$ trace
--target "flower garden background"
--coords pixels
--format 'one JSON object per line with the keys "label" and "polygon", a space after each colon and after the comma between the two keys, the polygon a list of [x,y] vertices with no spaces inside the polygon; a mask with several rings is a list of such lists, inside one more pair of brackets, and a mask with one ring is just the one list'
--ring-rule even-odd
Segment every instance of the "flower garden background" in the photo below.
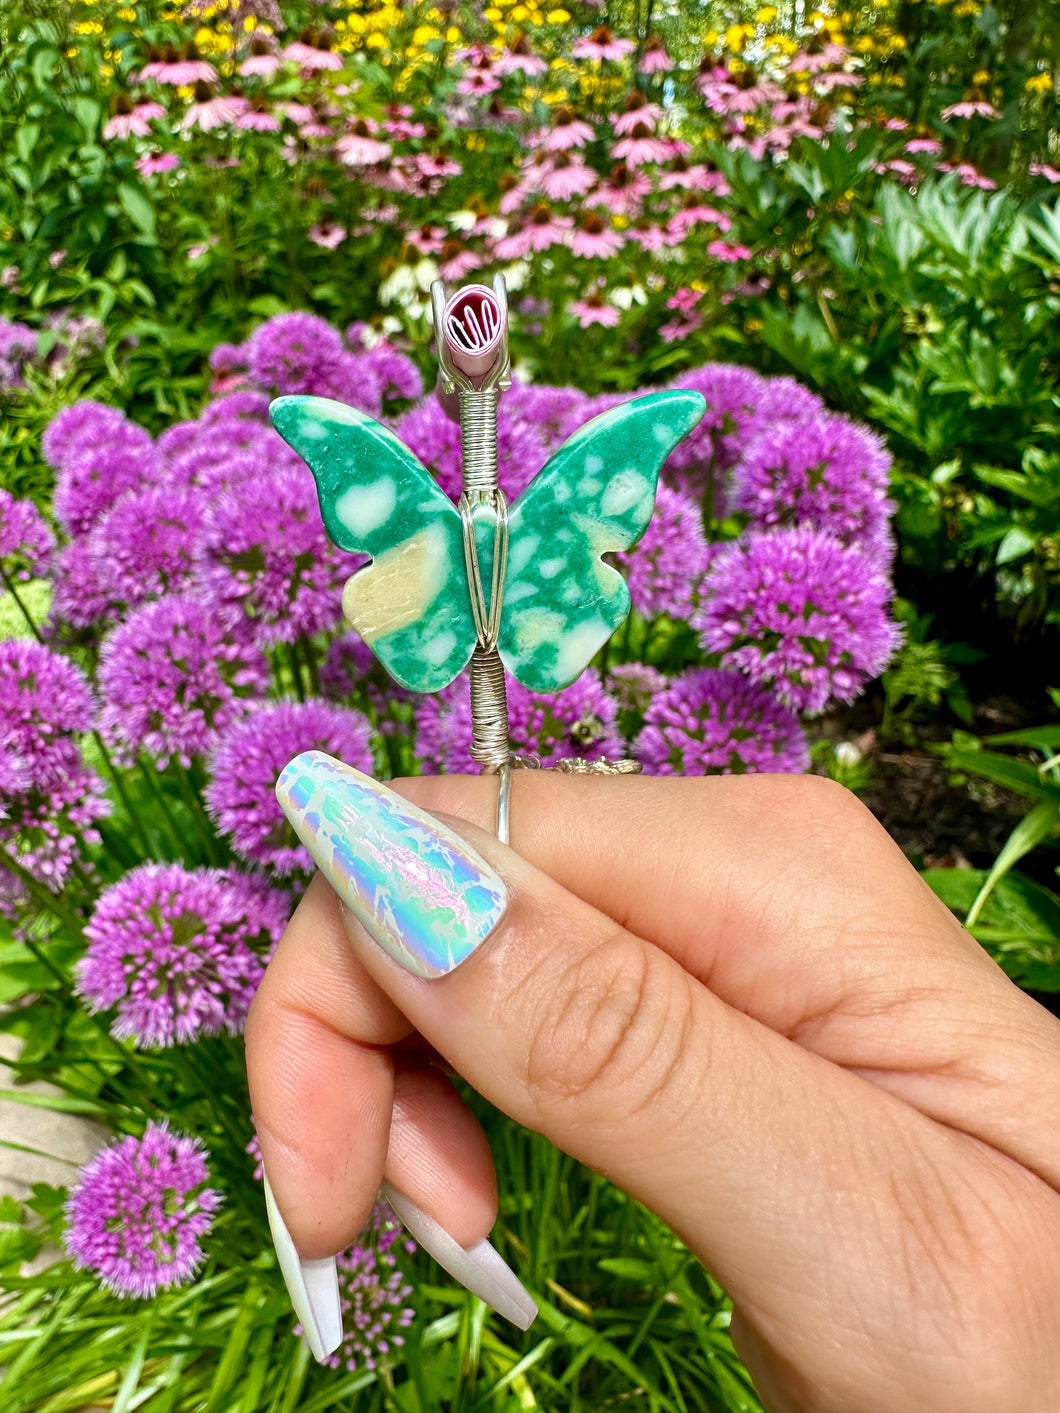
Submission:
{"label": "flower garden background", "polygon": [[1060,583],[1060,30],[1048,8],[964,0],[858,4],[850,10],[646,0],[561,5],[190,0],[190,4],[12,3],[0,12],[0,1022],[7,1043],[0,1143],[33,1156],[18,1121],[27,1106],[96,1123],[103,1148],[84,1168],[0,1199],[0,1380],[6,1408],[45,1413],[85,1410],[565,1409],[754,1410],[760,1405],[729,1341],[726,1295],[649,1213],[536,1137],[486,1112],[503,1194],[496,1242],[541,1302],[540,1321],[521,1336],[439,1275],[383,1208],[343,1260],[347,1339],[332,1368],[317,1369],[299,1339],[267,1236],[241,1050],[242,1021],[269,954],[309,876],[309,860],[272,799],[272,783],[291,755],[316,746],[382,775],[470,769],[466,686],[423,700],[394,687],[339,618],[339,592],[356,561],[325,541],[311,475],[266,421],[271,396],[302,391],[341,399],[387,421],[454,495],[459,489],[459,430],[435,400],[429,286],[504,275],[511,295],[516,383],[500,402],[500,482],[513,497],[576,427],[635,392],[667,385],[701,390],[708,417],[668,461],[653,525],[623,563],[636,611],[585,676],[553,698],[511,688],[513,740],[543,759],[630,751],[655,773],[816,769],[863,793],[940,894],[1017,981],[1046,999],[1060,992],[1058,590]]}

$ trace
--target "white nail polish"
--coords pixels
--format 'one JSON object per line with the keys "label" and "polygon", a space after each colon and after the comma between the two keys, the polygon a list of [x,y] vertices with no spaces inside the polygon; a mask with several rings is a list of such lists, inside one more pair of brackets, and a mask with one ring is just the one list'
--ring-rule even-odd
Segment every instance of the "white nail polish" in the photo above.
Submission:
{"label": "white nail polish", "polygon": [[488,1240],[484,1239],[469,1249],[462,1247],[438,1223],[402,1193],[385,1182],[380,1193],[413,1237],[454,1279],[519,1328],[526,1330],[538,1315],[536,1303],[514,1273]]}
{"label": "white nail polish", "polygon": [[294,1311],[300,1322],[314,1358],[321,1363],[340,1346],[343,1338],[343,1328],[340,1295],[335,1257],[306,1259],[299,1256],[276,1202],[267,1175],[262,1174],[269,1224],[280,1267]]}

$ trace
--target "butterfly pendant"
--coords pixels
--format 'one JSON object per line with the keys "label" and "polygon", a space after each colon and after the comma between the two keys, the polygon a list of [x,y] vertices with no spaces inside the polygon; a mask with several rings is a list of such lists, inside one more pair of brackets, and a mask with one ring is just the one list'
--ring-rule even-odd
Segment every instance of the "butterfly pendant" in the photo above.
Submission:
{"label": "butterfly pendant", "polygon": [[[553,692],[571,684],[630,611],[630,597],[624,578],[601,557],[633,546],[650,523],[661,466],[674,447],[701,420],[707,404],[697,391],[673,390],[643,395],[595,417],[559,448],[513,504],[508,515],[508,549],[498,648],[505,669],[530,690]],[[476,643],[460,512],[419,460],[384,424],[337,401],[311,396],[285,396],[271,403],[270,416],[279,434],[307,462],[315,477],[325,529],[339,548],[370,555],[372,561],[352,574],[342,593],[343,613],[396,681],[414,692],[434,692],[448,685],[467,665]],[[473,522],[483,582],[490,582],[495,526],[493,511],[481,506]]]}

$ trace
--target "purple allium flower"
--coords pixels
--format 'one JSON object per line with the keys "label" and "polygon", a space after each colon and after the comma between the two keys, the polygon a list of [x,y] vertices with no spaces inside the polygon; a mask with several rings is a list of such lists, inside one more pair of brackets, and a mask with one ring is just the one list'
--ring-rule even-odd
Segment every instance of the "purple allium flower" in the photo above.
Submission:
{"label": "purple allium flower", "polygon": [[577,388],[528,384],[513,380],[511,387],[503,396],[501,404],[506,414],[514,421],[528,423],[536,429],[549,455],[559,448],[565,438],[564,429],[588,419],[582,415],[590,402],[586,394]]}
{"label": "purple allium flower", "polygon": [[24,387],[22,373],[24,364],[35,356],[37,346],[37,336],[34,330],[24,324],[12,323],[0,319],[0,390]]}
{"label": "purple allium flower", "polygon": [[52,598],[49,613],[49,629],[53,630],[56,623],[67,624],[75,628],[86,628],[110,614],[114,606],[105,585],[101,582],[91,536],[70,541],[58,551],[53,571]]}
{"label": "purple allium flower", "polygon": [[42,450],[46,461],[57,471],[61,471],[70,458],[105,441],[113,434],[120,433],[127,420],[119,409],[90,400],[83,400],[60,411],[49,424],[42,437]]}
{"label": "purple allium flower", "polygon": [[[380,339],[367,349],[363,360],[371,371],[384,403],[395,400],[415,400],[424,394],[423,379],[415,363],[386,339]],[[359,346],[361,340],[354,340],[348,332],[351,344]]]}
{"label": "purple allium flower", "polygon": [[892,591],[887,575],[858,548],[843,546],[829,534],[799,529],[749,535],[715,558],[703,586],[703,605],[694,621],[706,651],[721,654],[722,665],[742,670],[754,684],[771,686],[782,699],[797,710],[818,714],[832,701],[853,701],[868,680],[883,670],[899,642],[900,632],[888,614]]}
{"label": "purple allium flower", "polygon": [[0,565],[8,575],[23,580],[48,574],[54,549],[54,537],[32,502],[28,500],[19,500],[5,490],[0,489]]}
{"label": "purple allium flower", "polygon": [[809,753],[804,733],[795,713],[776,699],[770,691],[754,685],[739,672],[708,669],[694,669],[675,678],[647,707],[644,727],[633,748],[648,774],[664,775],[741,774],[751,772],[798,773],[809,768]]}
{"label": "purple allium flower", "polygon": [[282,770],[295,755],[314,749],[323,751],[366,773],[373,770],[373,758],[369,724],[363,713],[319,699],[302,702],[283,701],[256,706],[245,719],[230,728],[211,757],[207,804],[221,831],[230,835],[234,849],[248,861],[272,866],[281,875],[296,869],[311,870],[312,864],[277,803],[273,787]]}
{"label": "purple allium flower", "polygon": [[57,475],[54,502],[56,516],[71,535],[78,535],[91,528],[122,494],[158,479],[159,465],[155,446],[146,431],[122,417],[121,422],[111,426],[90,443],[84,438],[65,456]]}
{"label": "purple allium flower", "polygon": [[111,1033],[145,1048],[189,1043],[202,1036],[241,1033],[251,1000],[290,914],[290,899],[261,880],[230,870],[206,869],[187,870],[178,864],[147,864],[133,870],[101,893],[85,931],[87,950],[78,967],[77,991],[91,1013],[117,1008]]}
{"label": "purple allium flower", "polygon": [[734,505],[750,516],[750,528],[801,527],[828,532],[845,545],[858,544],[868,553],[889,554],[888,518],[893,506],[887,498],[891,460],[881,439],[867,429],[839,416],[820,414],[798,422],[783,423],[753,438],[733,473],[732,490]]}
{"label": "purple allium flower", "polygon": [[286,468],[245,481],[222,493],[209,509],[202,545],[199,579],[202,590],[223,621],[232,626],[248,623],[260,644],[288,641],[334,627],[341,619],[341,592],[344,581],[364,560],[337,550],[325,535],[312,474],[303,466],[301,470]]}
{"label": "purple allium flower", "polygon": [[797,421],[825,413],[826,409],[824,402],[818,395],[791,376],[771,376],[762,379],[762,385],[756,401],[753,431],[767,430],[779,423]]}
{"label": "purple allium flower", "polygon": [[294,394],[320,394],[335,366],[341,362],[346,353],[340,334],[322,318],[298,312],[275,316],[256,328],[243,349],[250,373],[257,384],[271,395]]}
{"label": "purple allium flower", "polygon": [[617,664],[610,668],[607,675],[607,688],[617,705],[620,712],[625,711],[643,715],[652,700],[668,687],[668,679],[664,674],[645,663],[633,661],[627,663]]}
{"label": "purple allium flower", "polygon": [[304,464],[271,426],[250,418],[238,418],[211,424],[201,422],[192,424],[196,430],[193,438],[181,437],[183,444],[170,450],[165,476],[166,483],[199,487],[211,498],[220,490],[282,470],[304,471]]}
{"label": "purple allium flower", "polygon": [[619,393],[601,394],[591,398],[585,398],[582,402],[572,399],[567,411],[561,420],[559,428],[559,440],[561,445],[577,430],[595,417],[632,399],[637,393]]}
{"label": "purple allium flower", "polygon": [[56,746],[63,748],[72,734],[90,731],[94,723],[95,706],[89,685],[82,671],[71,661],[44,645],[30,639],[0,639],[0,730],[7,745],[28,762],[35,781],[47,779],[52,770]]}
{"label": "purple allium flower", "polygon": [[222,734],[245,714],[252,700],[268,691],[268,664],[261,649],[218,621],[208,606],[192,594],[172,595],[137,608],[103,643],[98,682],[103,696],[101,731],[120,757],[128,763],[142,747],[156,757],[162,767],[174,756],[186,769],[194,756],[204,755],[214,748]]}
{"label": "purple allium flower", "polygon": [[115,1295],[145,1298],[188,1281],[204,1259],[200,1239],[209,1233],[222,1195],[206,1186],[210,1174],[202,1144],[197,1139],[170,1131],[164,1123],[149,1123],[142,1137],[127,1136],[105,1147],[82,1168],[66,1205],[67,1228],[64,1239],[67,1251],[77,1268],[91,1270]]}
{"label": "purple allium flower", "polygon": [[265,394],[250,390],[240,390],[218,398],[209,403],[201,412],[200,423],[204,426],[212,426],[219,423],[227,425],[232,422],[248,418],[267,425],[269,400]]}
{"label": "purple allium flower", "polygon": [[[454,500],[458,500],[462,489],[460,462],[461,437],[459,424],[447,416],[436,397],[432,396],[402,417],[395,428],[396,434],[435,475],[441,488]],[[514,501],[545,462],[546,456],[544,440],[536,427],[509,412],[503,397],[498,410],[498,480],[509,501]]]}
{"label": "purple allium flower", "polygon": [[634,609],[645,618],[651,619],[664,614],[678,620],[686,620],[697,604],[699,586],[717,548],[705,540],[699,506],[682,492],[660,484],[653,517],[643,537],[633,549],[615,555],[616,562],[626,576]]}
{"label": "purple allium flower", "polygon": [[180,592],[192,582],[196,554],[203,529],[204,508],[203,497],[190,488],[177,486],[154,486],[124,494],[103,517],[90,536],[92,556],[95,562],[95,579],[113,602],[132,607],[160,594]]}
{"label": "purple allium flower", "polygon": [[[342,1346],[324,1362],[334,1369],[373,1369],[404,1344],[403,1330],[413,1322],[416,1312],[406,1304],[413,1292],[398,1266],[393,1247],[401,1241],[403,1229],[387,1206],[376,1203],[366,1229],[352,1247],[337,1258],[344,1332]],[[415,1250],[414,1242],[405,1240],[405,1250]]]}
{"label": "purple allium flower", "polygon": [[159,436],[156,443],[156,449],[161,469],[160,474],[163,480],[171,482],[168,471],[174,459],[195,444],[202,432],[202,425],[198,419],[191,419],[173,424],[165,429]]}
{"label": "purple allium flower", "polygon": [[[621,754],[622,744],[616,722],[617,703],[605,690],[596,671],[589,669],[572,685],[556,693],[534,693],[510,678],[507,685],[511,744],[515,753],[536,755],[545,766],[567,757],[581,757],[589,761]],[[442,693],[422,698],[416,710],[417,739],[416,754],[425,773],[475,772],[478,768],[470,756],[472,733],[470,698],[464,675]]]}
{"label": "purple allium flower", "polygon": [[208,360],[211,371],[216,373],[229,375],[233,373],[245,371],[246,365],[246,345],[234,345],[227,343],[223,343],[216,346],[211,352]]}
{"label": "purple allium flower", "polygon": [[727,470],[737,458],[747,436],[757,428],[757,407],[766,381],[752,370],[734,365],[708,364],[688,371],[674,380],[670,386],[698,391],[705,397],[707,404],[705,415],[695,429],[678,444],[667,460],[665,473],[671,482],[686,487],[696,496],[701,495],[711,474]]}
{"label": "purple allium flower", "polygon": [[372,363],[368,355],[356,355],[343,349],[326,374],[315,381],[313,391],[318,395],[336,400],[363,411],[376,418],[382,416],[383,392],[376,367]]}

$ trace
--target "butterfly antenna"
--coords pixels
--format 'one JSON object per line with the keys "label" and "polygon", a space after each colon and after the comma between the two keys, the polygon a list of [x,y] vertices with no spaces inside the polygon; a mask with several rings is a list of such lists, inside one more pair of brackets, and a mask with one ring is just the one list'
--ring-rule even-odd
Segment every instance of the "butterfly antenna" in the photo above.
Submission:
{"label": "butterfly antenna", "polygon": [[[440,280],[432,285],[432,302],[443,391],[459,395],[463,486],[459,503],[471,606],[477,641],[471,660],[472,756],[484,770],[501,773],[504,797],[511,753],[504,672],[497,646],[501,623],[508,545],[508,505],[497,479],[497,410],[499,393],[511,383],[508,341],[508,307],[503,277],[496,277],[492,289],[480,284],[465,286],[447,300]],[[493,521],[493,543],[487,596],[475,523]],[[506,835],[506,808],[499,816],[499,833]]]}

